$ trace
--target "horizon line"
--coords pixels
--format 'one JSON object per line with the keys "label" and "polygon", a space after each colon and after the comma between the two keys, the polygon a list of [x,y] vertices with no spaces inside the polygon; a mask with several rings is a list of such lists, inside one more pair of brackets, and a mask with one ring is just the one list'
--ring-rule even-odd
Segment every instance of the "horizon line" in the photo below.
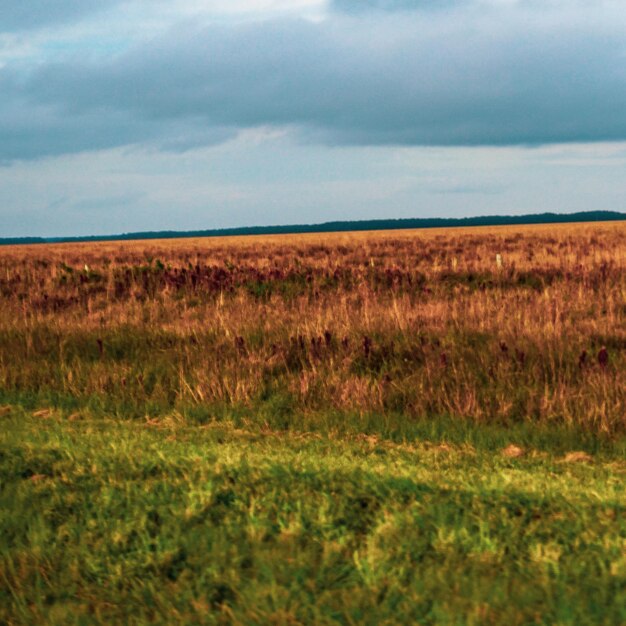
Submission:
{"label": "horizon line", "polygon": [[207,229],[142,231],[104,235],[74,235],[49,237],[32,236],[0,237],[0,245],[95,242],[102,241],[122,241],[212,237],[245,236],[283,234],[306,234],[378,230],[401,230],[455,227],[522,225],[561,223],[602,222],[626,220],[626,213],[600,210],[569,213],[546,212],[534,214],[473,216],[465,217],[395,218],[377,218],[361,220],[336,220],[311,224],[298,224],[255,226],[243,226]]}

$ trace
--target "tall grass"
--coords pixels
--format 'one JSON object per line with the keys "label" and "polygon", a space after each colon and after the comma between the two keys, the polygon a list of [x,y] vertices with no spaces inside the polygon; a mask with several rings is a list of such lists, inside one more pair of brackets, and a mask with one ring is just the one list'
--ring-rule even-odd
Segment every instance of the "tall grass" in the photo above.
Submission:
{"label": "tall grass", "polygon": [[[334,235],[14,247],[0,249],[0,392],[7,401],[32,405],[101,408],[126,416],[158,416],[176,411],[214,416],[225,409],[253,411],[286,428],[303,413],[311,425],[327,411],[352,415],[377,414],[393,421],[443,418],[505,424],[524,422],[574,427],[612,435],[626,427],[626,229],[623,224],[589,225]],[[608,363],[598,355],[604,347]]]}

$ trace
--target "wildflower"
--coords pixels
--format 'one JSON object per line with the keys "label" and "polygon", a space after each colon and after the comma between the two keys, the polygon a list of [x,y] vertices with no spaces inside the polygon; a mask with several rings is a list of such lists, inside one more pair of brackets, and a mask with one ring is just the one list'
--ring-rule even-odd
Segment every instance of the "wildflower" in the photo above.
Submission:
{"label": "wildflower", "polygon": [[363,339],[363,349],[365,358],[368,359],[370,355],[372,346],[372,341],[368,336],[364,336]]}
{"label": "wildflower", "polygon": [[607,367],[609,360],[609,355],[607,350],[605,346],[603,346],[598,353],[597,357],[599,365],[603,370]]}
{"label": "wildflower", "polygon": [[235,339],[235,345],[237,349],[240,354],[244,354],[245,352],[245,341],[243,337],[238,335]]}

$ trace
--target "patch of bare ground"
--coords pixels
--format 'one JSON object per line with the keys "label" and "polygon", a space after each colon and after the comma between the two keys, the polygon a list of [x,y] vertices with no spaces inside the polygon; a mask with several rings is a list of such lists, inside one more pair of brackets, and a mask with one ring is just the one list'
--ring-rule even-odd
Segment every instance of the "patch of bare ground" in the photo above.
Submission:
{"label": "patch of bare ground", "polygon": [[564,455],[560,462],[567,463],[589,463],[593,461],[593,457],[587,453],[583,451],[573,451]]}
{"label": "patch of bare ground", "polygon": [[525,450],[517,445],[512,444],[504,448],[501,452],[502,456],[509,458],[519,458],[524,456],[527,454]]}

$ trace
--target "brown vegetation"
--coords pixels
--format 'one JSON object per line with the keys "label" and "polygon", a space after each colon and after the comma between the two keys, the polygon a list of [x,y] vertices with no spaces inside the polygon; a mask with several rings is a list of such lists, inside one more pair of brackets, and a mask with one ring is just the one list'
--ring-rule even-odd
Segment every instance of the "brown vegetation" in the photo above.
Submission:
{"label": "brown vegetation", "polygon": [[204,408],[209,414],[215,407],[247,407],[262,415],[283,415],[286,422],[296,413],[346,412],[411,417],[448,416],[486,422],[532,420],[585,426],[597,432],[622,432],[626,424],[626,225],[621,223],[464,229],[6,247],[0,249],[0,385],[5,401],[36,401],[112,406],[120,413],[136,414]]}

